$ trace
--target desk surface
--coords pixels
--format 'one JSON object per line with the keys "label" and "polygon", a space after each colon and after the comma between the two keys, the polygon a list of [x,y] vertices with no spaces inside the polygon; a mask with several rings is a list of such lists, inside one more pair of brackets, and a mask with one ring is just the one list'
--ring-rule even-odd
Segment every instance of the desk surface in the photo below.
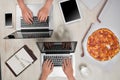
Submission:
{"label": "desk surface", "polygon": [[[53,4],[54,6],[53,14],[54,14],[53,18],[54,26],[54,32],[52,37],[48,39],[23,39],[7,40],[3,39],[5,36],[15,31],[15,8],[17,3],[16,0],[10,0],[12,1],[6,0],[0,0],[0,29],[0,46],[1,60],[2,76],[2,80],[38,80],[38,79],[40,75],[40,52],[36,44],[37,41],[53,41],[60,40],[58,41],[65,40],[73,40],[78,41],[78,42],[75,53],[75,65],[76,69],[75,70],[76,74],[75,78],[77,79],[75,80],[119,80],[120,78],[119,73],[120,75],[120,68],[119,70],[120,65],[118,65],[112,68],[113,70],[112,71],[109,69],[106,70],[94,64],[90,61],[89,60],[87,56],[83,57],[83,58],[80,56],[82,52],[81,47],[81,41],[88,28],[90,27],[91,23],[93,23],[97,22],[97,17],[102,7],[105,2],[105,0],[101,0],[101,1],[97,7],[92,10],[90,10],[79,0],[80,4],[79,6],[81,10],[83,19],[81,21],[73,23],[74,24],[69,24],[64,27],[61,26],[64,24],[64,23],[61,16],[60,11],[57,0],[54,0]],[[30,50],[31,48],[38,59],[38,60],[28,68],[21,74],[17,77],[14,76],[5,64],[5,61],[16,51],[25,44],[29,46]],[[9,28],[5,28],[4,23],[5,12],[12,12],[13,14],[13,28],[7,29]],[[81,74],[79,68],[80,64],[81,65],[84,64],[89,68],[91,73],[86,77]],[[58,77],[54,78],[48,78],[48,80],[67,80],[66,78]],[[44,2],[43,0],[35,0],[29,3],[37,3]],[[65,30],[64,36],[61,36],[60,32],[62,31],[60,30]],[[26,3],[27,3],[32,0],[27,0]],[[59,38],[58,36],[59,34]]]}

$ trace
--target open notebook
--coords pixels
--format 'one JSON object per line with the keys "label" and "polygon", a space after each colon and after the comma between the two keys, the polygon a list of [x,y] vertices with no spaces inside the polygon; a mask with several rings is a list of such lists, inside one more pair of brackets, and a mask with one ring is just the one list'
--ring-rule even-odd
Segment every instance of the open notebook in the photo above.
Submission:
{"label": "open notebook", "polygon": [[25,45],[16,52],[14,53],[16,54],[14,54],[5,62],[8,67],[13,73],[16,77],[17,76],[21,73],[29,66],[34,62],[37,60],[37,59],[31,50]]}

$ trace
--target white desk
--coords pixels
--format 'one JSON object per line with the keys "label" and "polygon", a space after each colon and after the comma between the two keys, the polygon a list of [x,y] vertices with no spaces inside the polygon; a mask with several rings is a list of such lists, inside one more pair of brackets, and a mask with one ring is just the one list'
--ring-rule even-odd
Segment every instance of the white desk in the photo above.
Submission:
{"label": "white desk", "polygon": [[[38,80],[38,79],[40,75],[40,52],[36,44],[36,41],[44,41],[57,40],[57,39],[54,33],[52,37],[53,38],[45,39],[23,39],[7,40],[3,39],[5,36],[15,31],[15,14],[16,0],[0,0],[0,48],[1,58],[2,76],[2,80]],[[75,55],[76,63],[75,62],[76,66],[75,73],[76,71],[76,77],[75,75],[76,80],[119,80],[120,78],[120,68],[119,70],[120,65],[118,66],[113,67],[114,69],[114,71],[112,72],[101,68],[96,65],[92,64],[86,56],[82,58],[81,56],[80,56],[82,52],[81,49],[81,41],[85,33],[91,24],[92,23],[97,21],[97,18],[96,18],[102,6],[105,1],[106,0],[102,0],[102,2],[93,10],[89,10],[80,0],[80,7],[82,14],[83,18],[82,21],[67,25],[66,28],[66,32],[67,32],[64,38],[61,39],[61,38],[58,40],[73,40],[78,41],[78,43],[76,49]],[[5,64],[5,61],[16,51],[25,44],[28,45],[30,49],[32,49],[34,53],[38,59],[37,61],[28,68],[21,74],[17,77],[14,76]],[[55,32],[57,32],[58,26],[62,24],[63,24],[63,20],[62,20],[60,12],[57,1],[59,0],[54,0],[54,4],[53,2],[54,8],[54,28]],[[4,25],[4,18],[5,12],[12,12],[13,14],[13,28],[10,29],[6,29]],[[86,64],[90,70],[91,72],[89,76],[85,77],[84,77],[80,74],[79,67],[82,64]],[[61,78],[55,77],[57,78],[48,78],[48,80],[68,80],[65,78]],[[30,1],[32,1],[32,2],[29,3],[37,3],[40,1],[40,2],[44,2],[45,1],[35,0],[34,1],[30,0],[26,0],[27,4]]]}

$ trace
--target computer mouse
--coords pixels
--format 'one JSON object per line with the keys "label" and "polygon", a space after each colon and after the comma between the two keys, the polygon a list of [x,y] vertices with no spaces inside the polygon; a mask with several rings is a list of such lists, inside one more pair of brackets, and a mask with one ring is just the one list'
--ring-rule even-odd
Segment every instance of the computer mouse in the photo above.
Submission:
{"label": "computer mouse", "polygon": [[16,37],[13,35],[8,35],[9,40],[10,39],[14,39]]}
{"label": "computer mouse", "polygon": [[90,71],[87,66],[80,66],[80,71],[81,75],[85,77],[89,76],[90,72]]}

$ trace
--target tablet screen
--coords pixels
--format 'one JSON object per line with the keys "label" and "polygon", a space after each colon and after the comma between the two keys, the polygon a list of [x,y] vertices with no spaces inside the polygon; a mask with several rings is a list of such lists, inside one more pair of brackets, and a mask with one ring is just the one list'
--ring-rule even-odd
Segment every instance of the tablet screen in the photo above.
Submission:
{"label": "tablet screen", "polygon": [[11,26],[12,24],[12,13],[5,13],[5,25],[7,26]]}
{"label": "tablet screen", "polygon": [[69,1],[61,2],[60,3],[60,4],[63,14],[65,21],[66,22],[70,22],[81,18],[78,8],[76,1],[77,0],[67,0]]}

